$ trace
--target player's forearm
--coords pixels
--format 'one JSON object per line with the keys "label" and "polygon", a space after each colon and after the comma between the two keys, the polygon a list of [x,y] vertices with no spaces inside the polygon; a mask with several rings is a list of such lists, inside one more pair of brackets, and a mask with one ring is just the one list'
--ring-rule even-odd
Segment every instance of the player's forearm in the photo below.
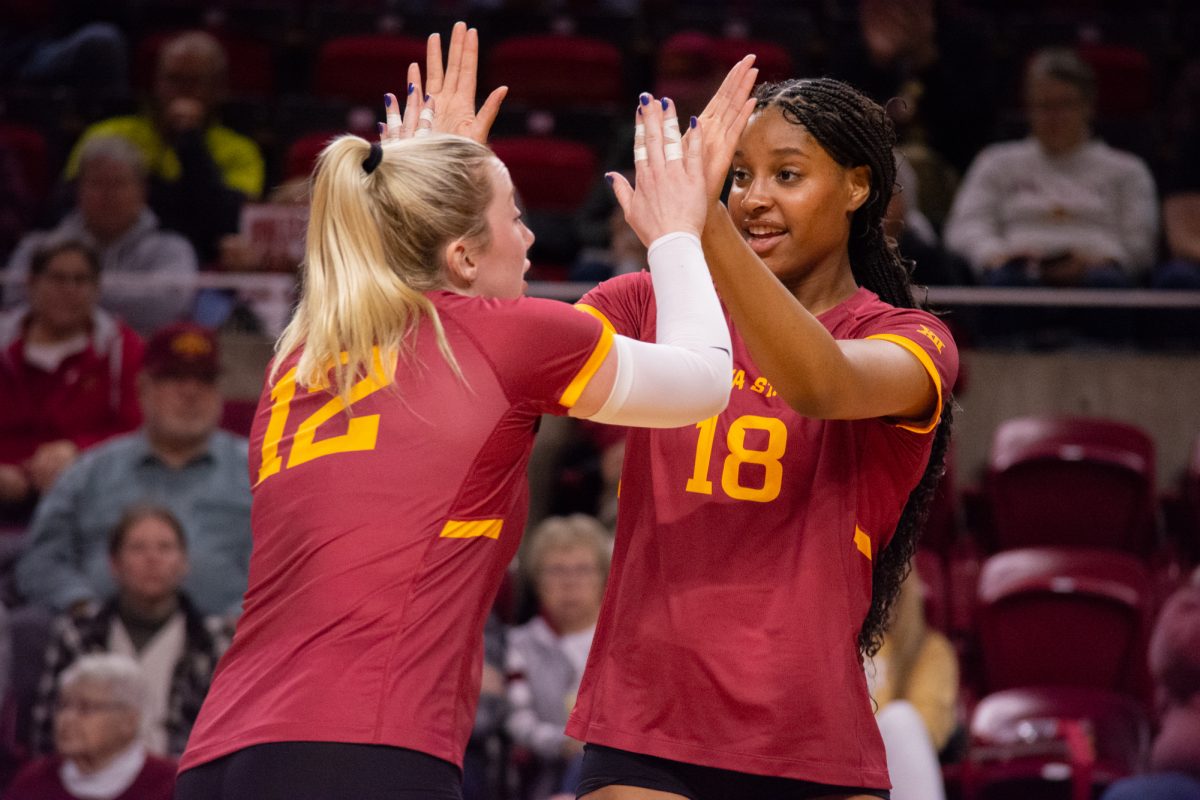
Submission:
{"label": "player's forearm", "polygon": [[719,294],[759,369],[791,407],[803,415],[824,418],[836,417],[842,411],[839,400],[851,379],[850,366],[836,341],[823,326],[788,290],[743,240],[723,206],[715,203],[708,216],[702,240],[707,261]]}
{"label": "player's forearm", "polygon": [[697,239],[693,234],[669,234],[653,242],[648,253],[657,306],[657,335],[655,345],[615,335],[612,350],[616,365],[610,391],[602,407],[584,416],[598,422],[641,427],[674,427],[691,424],[720,413],[728,402],[732,364],[730,335]]}

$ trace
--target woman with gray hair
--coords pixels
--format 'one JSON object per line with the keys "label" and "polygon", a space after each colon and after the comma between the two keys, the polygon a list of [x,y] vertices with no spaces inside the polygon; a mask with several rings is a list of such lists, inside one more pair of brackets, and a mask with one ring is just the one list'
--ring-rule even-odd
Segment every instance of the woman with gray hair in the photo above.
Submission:
{"label": "woman with gray hair", "polygon": [[1118,287],[1132,285],[1153,261],[1158,234],[1158,203],[1152,174],[1140,156],[1114,149],[1092,135],[1097,85],[1092,70],[1074,51],[1055,48],[1041,51],[1030,60],[1025,75],[1025,101],[1030,131],[1029,138],[991,145],[979,153],[964,178],[945,226],[946,246],[966,259],[982,284],[1004,286],[1052,285],[1057,286]]}
{"label": "woman with gray hair", "polygon": [[72,239],[81,241],[96,251],[101,266],[101,306],[119,316],[142,335],[186,316],[191,308],[198,265],[194,249],[182,235],[161,228],[158,216],[149,208],[147,167],[140,151],[126,139],[118,136],[100,136],[89,139],[80,150],[75,207],[51,232],[35,231],[21,239],[6,268],[11,284],[5,297],[16,297],[36,251],[50,239]]}
{"label": "woman with gray hair", "polygon": [[572,766],[582,754],[582,743],[565,735],[566,720],[573,707],[599,615],[611,559],[612,535],[596,518],[583,514],[547,518],[534,529],[524,563],[538,600],[539,615],[509,632],[507,658],[509,714],[506,727],[514,743],[530,752],[536,760],[537,773],[531,777],[530,797],[541,800],[554,792],[567,792],[574,797],[575,783]]}
{"label": "woman with gray hair", "polygon": [[17,775],[3,800],[169,800],[173,794],[175,769],[173,762],[147,754],[139,738],[146,698],[146,684],[138,665],[125,655],[98,654],[82,657],[61,675],[54,725],[57,754],[32,762]]}

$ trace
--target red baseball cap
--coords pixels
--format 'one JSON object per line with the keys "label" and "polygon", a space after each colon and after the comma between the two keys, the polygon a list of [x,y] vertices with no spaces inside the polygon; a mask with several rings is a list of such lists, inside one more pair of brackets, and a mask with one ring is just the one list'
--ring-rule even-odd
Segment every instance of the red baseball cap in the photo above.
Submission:
{"label": "red baseball cap", "polygon": [[153,377],[195,378],[207,381],[215,381],[220,373],[219,349],[217,337],[212,330],[191,322],[182,322],[169,325],[157,331],[148,342],[143,360],[143,370]]}

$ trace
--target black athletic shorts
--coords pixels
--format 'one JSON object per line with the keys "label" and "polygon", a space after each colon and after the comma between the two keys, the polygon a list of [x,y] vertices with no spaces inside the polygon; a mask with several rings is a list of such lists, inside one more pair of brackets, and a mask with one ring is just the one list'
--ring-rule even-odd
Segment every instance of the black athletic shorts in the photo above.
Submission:
{"label": "black athletic shorts", "polygon": [[385,800],[462,800],[460,771],[455,765],[427,754],[397,747],[329,742],[279,742],[252,746],[182,772],[177,779],[175,800]]}
{"label": "black athletic shorts", "polygon": [[607,786],[622,785],[673,793],[695,800],[736,800],[743,798],[758,800],[809,800],[831,794],[866,795],[890,800],[890,791],[881,789],[828,785],[793,779],[759,775],[696,765],[597,745],[585,744],[581,780],[577,789],[578,798]]}

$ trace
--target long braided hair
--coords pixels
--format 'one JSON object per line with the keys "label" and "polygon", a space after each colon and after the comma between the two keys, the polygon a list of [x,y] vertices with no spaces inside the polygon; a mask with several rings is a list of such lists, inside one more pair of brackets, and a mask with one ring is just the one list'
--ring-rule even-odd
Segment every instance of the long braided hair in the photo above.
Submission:
{"label": "long braided hair", "polygon": [[[790,123],[803,126],[828,154],[845,169],[866,165],[870,171],[870,196],[852,216],[848,249],[855,283],[876,293],[885,302],[899,308],[923,308],[913,297],[910,264],[901,259],[895,241],[884,235],[883,219],[892,196],[896,175],[894,126],[884,109],[849,85],[833,79],[819,78],[760,85],[755,92],[756,111],[775,106]],[[878,651],[902,582],[905,578],[937,485],[943,475],[952,422],[952,396],[946,395],[925,471],[908,498],[890,543],[876,556],[874,567],[871,605],[858,636],[859,651],[868,658]]]}

